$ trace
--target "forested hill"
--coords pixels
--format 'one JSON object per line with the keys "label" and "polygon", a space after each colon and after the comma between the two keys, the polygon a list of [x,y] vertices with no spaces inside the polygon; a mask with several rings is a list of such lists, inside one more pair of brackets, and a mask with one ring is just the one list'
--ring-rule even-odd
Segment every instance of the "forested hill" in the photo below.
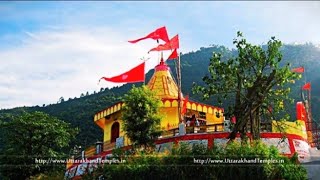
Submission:
{"label": "forested hill", "polygon": [[[42,111],[72,124],[72,126],[81,128],[76,140],[72,144],[72,146],[76,144],[78,145],[87,146],[91,145],[97,141],[101,141],[103,138],[102,132],[100,128],[94,124],[93,117],[95,113],[120,100],[122,95],[128,91],[132,86],[132,84],[128,84],[120,87],[115,87],[110,89],[106,88],[101,88],[100,92],[88,93],[84,93],[78,98],[61,99],[59,103],[44,106],[44,105],[32,107],[23,107],[4,110],[0,110],[0,116],[3,116],[7,113],[11,113],[16,115],[23,111]],[[306,44],[302,45],[285,45],[282,47],[283,57],[283,63],[291,63],[293,67],[304,66],[306,70],[306,80],[311,82],[312,86],[312,103],[313,115],[318,122],[320,118],[320,49],[311,44]],[[187,53],[181,56],[182,74],[182,90],[184,94],[188,94],[192,100],[198,101],[202,101],[200,96],[192,94],[191,88],[193,81],[200,85],[202,82],[202,78],[207,72],[207,67],[213,52],[221,52],[225,58],[227,58],[237,53],[233,50],[229,50],[223,46],[214,46],[210,47],[203,47],[196,51]],[[305,77],[297,81],[292,87],[292,95],[296,100],[300,100],[300,88],[304,83]],[[289,110],[293,115],[295,111],[295,105],[288,105],[288,112]],[[175,74],[174,61],[170,61],[169,64],[174,75]],[[216,105],[215,97],[205,103]],[[150,70],[147,74],[147,80],[149,80],[154,70]]]}

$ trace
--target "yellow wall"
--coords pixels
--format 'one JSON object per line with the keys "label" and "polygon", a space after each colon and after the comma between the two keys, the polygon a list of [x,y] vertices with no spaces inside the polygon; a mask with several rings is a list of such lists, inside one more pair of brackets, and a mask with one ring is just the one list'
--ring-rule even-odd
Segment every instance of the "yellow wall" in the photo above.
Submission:
{"label": "yellow wall", "polygon": [[[177,128],[178,126],[179,121],[178,116],[178,108],[176,107],[161,107],[160,110],[160,115],[162,116],[161,125],[161,129],[163,130],[167,130]],[[168,129],[168,125],[169,123],[169,127]]]}
{"label": "yellow wall", "polygon": [[[168,130],[178,128],[179,119],[178,116],[178,108],[176,107],[167,107],[166,108],[165,103],[159,110],[162,117],[161,124],[161,129],[164,130]],[[120,136],[124,136],[125,132],[122,130],[123,126],[121,119],[120,121],[121,115],[121,110],[113,114],[111,114],[109,119],[101,119],[98,121],[104,120],[104,142],[112,140],[111,139],[111,128],[113,123],[115,122],[119,122],[120,126]],[[206,113],[207,125],[215,124],[219,124],[223,123],[224,118],[223,118],[221,110],[218,110],[220,112],[220,118],[217,118],[215,114],[216,110],[217,109],[215,109],[210,112],[212,113]],[[199,113],[196,108],[196,110],[191,110],[189,109],[187,113],[189,115],[195,114],[197,118],[198,116],[199,118]],[[125,144],[127,145],[129,142],[128,138],[125,137]],[[223,126],[217,128],[219,129],[217,130],[222,131],[223,130]]]}
{"label": "yellow wall", "polygon": [[[205,112],[206,115],[207,125],[214,124],[220,124],[224,122],[224,118],[221,110],[219,111],[220,110],[215,110],[213,111],[212,112],[212,113]],[[195,117],[200,117],[199,112],[200,111],[188,109],[186,115],[188,116],[192,116],[194,114],[197,116]],[[215,113],[216,111],[220,112],[220,116],[221,117],[217,118]],[[215,114],[212,114],[213,113]]]}
{"label": "yellow wall", "polygon": [[224,122],[224,119],[222,115],[220,113],[220,118],[217,118],[215,114],[206,113],[207,122],[208,126],[210,124],[219,124]]}
{"label": "yellow wall", "polygon": [[117,113],[112,114],[109,119],[105,119],[104,136],[104,141],[110,141],[111,139],[111,128],[113,124],[113,123],[118,122],[119,122],[119,132],[120,130],[119,136],[124,136],[125,132],[121,129],[123,128],[122,121],[120,118],[121,118],[121,113],[119,112],[115,112]]}
{"label": "yellow wall", "polygon": [[307,134],[306,129],[305,122],[301,120],[298,120],[294,122],[290,122],[288,121],[282,122],[272,121],[272,132],[280,132],[280,129],[277,127],[280,125],[283,127],[285,132],[291,134],[295,134],[300,136],[306,139],[307,139]]}
{"label": "yellow wall", "polygon": [[110,120],[108,121],[107,119],[106,124],[104,130],[104,142],[110,142],[111,140],[111,128],[113,124],[113,123],[118,122],[119,124],[119,131],[120,129],[119,137],[124,137],[124,146],[130,145],[130,141],[129,140],[125,135],[125,131],[122,130],[123,127],[122,120],[110,121]]}
{"label": "yellow wall", "polygon": [[[179,120],[177,115],[178,111],[176,107],[165,107],[167,108],[162,107],[161,109],[160,107],[160,113],[162,116],[161,124],[161,128],[163,128],[163,130],[169,130],[170,129],[177,128]],[[112,140],[111,139],[111,128],[113,123],[115,122],[119,122],[120,126],[120,136],[124,136],[125,132],[122,130],[123,126],[122,124],[122,120],[119,119],[120,116],[121,118],[121,114],[122,113],[118,112],[117,113],[110,115],[110,118],[105,120],[104,133],[104,142]],[[118,120],[114,121],[115,117],[118,117]],[[125,142],[129,141],[127,140],[129,139],[125,138]],[[170,128],[168,129],[168,127],[168,122],[170,126]]]}

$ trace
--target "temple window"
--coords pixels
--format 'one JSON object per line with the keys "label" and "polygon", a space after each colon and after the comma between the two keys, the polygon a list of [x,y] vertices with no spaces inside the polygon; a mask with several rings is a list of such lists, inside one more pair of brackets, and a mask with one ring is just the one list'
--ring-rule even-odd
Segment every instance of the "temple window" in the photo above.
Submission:
{"label": "temple window", "polygon": [[199,112],[199,118],[204,119],[206,119],[206,113],[202,112]]}

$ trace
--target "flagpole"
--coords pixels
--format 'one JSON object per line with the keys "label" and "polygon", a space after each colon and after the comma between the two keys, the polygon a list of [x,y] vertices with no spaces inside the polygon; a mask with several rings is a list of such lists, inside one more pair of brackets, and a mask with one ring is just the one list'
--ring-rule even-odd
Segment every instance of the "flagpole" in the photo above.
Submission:
{"label": "flagpole", "polygon": [[[146,72],[144,72],[144,80],[143,84],[145,87],[146,83]],[[146,62],[145,60],[144,62]]]}
{"label": "flagpole", "polygon": [[311,89],[310,87],[308,95],[309,97],[308,96],[309,108],[309,113],[310,117],[311,127],[312,129],[312,118],[311,105]]}
{"label": "flagpole", "polygon": [[[144,77],[143,86],[145,86],[146,82],[146,75],[144,71]],[[140,60],[145,61],[143,62],[147,62],[150,58],[145,59],[143,56]]]}
{"label": "flagpole", "polygon": [[[313,133],[312,124],[312,115],[311,100],[311,86],[308,90],[307,98],[308,106],[308,111],[307,109],[308,115],[308,126],[309,128],[307,129],[311,130],[312,134]],[[304,70],[304,76],[305,84],[307,83],[306,70],[305,66],[303,66]],[[313,139],[313,135],[311,136],[312,140],[312,144],[314,140]]]}
{"label": "flagpole", "polygon": [[[309,88],[307,96],[309,97],[307,97],[308,103],[309,110],[308,108],[309,114],[308,112],[309,116],[309,121],[311,122],[312,121],[311,108],[311,88]],[[307,82],[306,73],[306,69],[303,65],[304,69],[304,75],[305,85]]]}
{"label": "flagpole", "polygon": [[[160,56],[160,51],[158,51],[158,64],[160,64],[161,58],[159,58]],[[159,40],[157,38],[157,48],[159,45]],[[163,54],[161,54],[162,56],[163,58]]]}
{"label": "flagpole", "polygon": [[181,101],[180,98],[181,100],[180,85],[179,70],[180,68],[179,69],[180,65],[180,57],[178,54],[176,58],[173,58],[177,60],[178,61],[174,61],[175,69],[177,80],[178,96],[178,112],[177,112],[179,123],[181,123],[181,117],[180,117],[181,112],[180,108],[181,110],[181,105],[180,103]]}
{"label": "flagpole", "polygon": [[181,67],[180,62],[180,53],[178,56],[177,68],[178,72],[177,70],[178,86],[178,113],[179,123],[183,122],[182,121],[181,114],[181,70],[180,65]]}

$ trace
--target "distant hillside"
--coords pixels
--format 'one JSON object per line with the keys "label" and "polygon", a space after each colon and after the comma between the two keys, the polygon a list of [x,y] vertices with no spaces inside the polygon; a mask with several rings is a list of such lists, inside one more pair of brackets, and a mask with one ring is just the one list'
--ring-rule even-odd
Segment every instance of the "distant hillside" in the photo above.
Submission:
{"label": "distant hillside", "polygon": [[[80,133],[77,138],[77,139],[72,145],[78,144],[76,145],[88,146],[94,144],[97,140],[101,141],[103,138],[102,132],[100,128],[94,124],[93,117],[95,113],[120,100],[122,95],[128,91],[132,86],[132,84],[128,84],[120,87],[116,87],[109,89],[102,88],[100,92],[89,94],[84,92],[80,98],[66,99],[59,103],[45,106],[26,107],[9,109],[0,111],[0,116],[3,116],[7,113],[18,115],[22,110],[29,111],[42,111],[70,123],[75,127],[80,127]],[[302,45],[284,45],[282,49],[283,55],[283,63],[291,63],[293,67],[304,65],[306,69],[306,75],[307,81],[311,81],[312,87],[312,103],[313,115],[317,121],[320,119],[320,69],[320,49],[311,44],[306,44]],[[202,101],[200,96],[192,94],[191,88],[193,82],[200,84],[202,83],[202,78],[207,72],[207,67],[213,52],[219,52],[223,54],[225,59],[237,53],[233,50],[229,50],[223,46],[214,46],[210,47],[201,47],[199,51],[186,53],[181,56],[182,74],[182,90],[184,94],[189,94],[191,100]],[[300,88],[304,83],[304,78],[295,83],[292,87],[292,95],[296,100],[300,100]],[[295,108],[293,104],[287,108],[291,114],[293,119],[295,118]],[[168,63],[174,75],[175,73],[174,60]],[[204,103],[217,105],[214,97]],[[149,80],[154,70],[150,70],[147,74],[147,80]]]}

